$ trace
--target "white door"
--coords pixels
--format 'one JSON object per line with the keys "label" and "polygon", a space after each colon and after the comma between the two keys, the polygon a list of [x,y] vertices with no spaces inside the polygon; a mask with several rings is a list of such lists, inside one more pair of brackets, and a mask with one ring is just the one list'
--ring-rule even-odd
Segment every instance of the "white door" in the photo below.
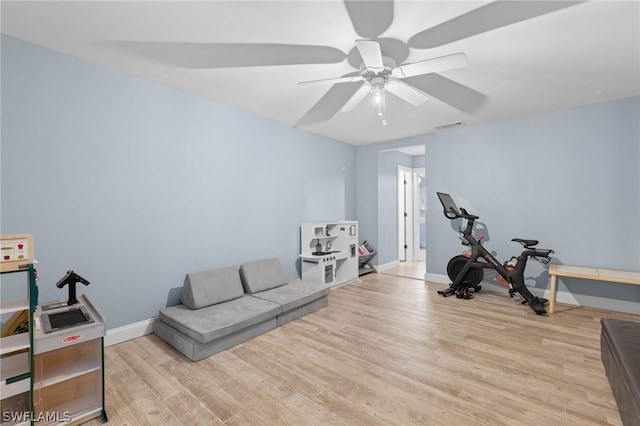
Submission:
{"label": "white door", "polygon": [[398,257],[399,261],[414,260],[414,216],[413,193],[414,191],[413,186],[414,178],[412,169],[404,166],[398,165]]}

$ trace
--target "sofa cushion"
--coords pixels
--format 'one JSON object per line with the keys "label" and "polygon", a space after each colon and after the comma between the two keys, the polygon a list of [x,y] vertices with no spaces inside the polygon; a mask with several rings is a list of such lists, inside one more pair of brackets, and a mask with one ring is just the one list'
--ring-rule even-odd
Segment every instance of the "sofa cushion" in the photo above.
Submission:
{"label": "sofa cushion", "polygon": [[242,297],[196,310],[191,309],[184,305],[171,306],[160,310],[158,319],[169,325],[184,334],[202,343],[207,343],[236,332],[274,317],[281,312],[281,308],[278,304],[250,296]]}
{"label": "sofa cushion", "polygon": [[601,359],[615,399],[617,404],[623,425],[638,425],[637,421],[640,417],[640,356],[640,322],[623,320],[611,318],[601,318],[602,327],[601,334]]}
{"label": "sofa cushion", "polygon": [[286,285],[253,294],[254,297],[258,297],[282,305],[282,312],[286,312],[314,301],[323,297],[330,293],[330,288],[325,285],[297,279],[291,282]]}
{"label": "sofa cushion", "polygon": [[283,270],[279,260],[275,258],[271,258],[261,260],[243,263],[240,268],[240,274],[245,293],[251,294],[278,287],[287,284],[289,281]]}
{"label": "sofa cushion", "polygon": [[181,303],[191,309],[197,309],[238,298],[244,295],[243,285],[240,279],[237,266],[233,266],[218,269],[189,273],[186,275],[181,295]]}

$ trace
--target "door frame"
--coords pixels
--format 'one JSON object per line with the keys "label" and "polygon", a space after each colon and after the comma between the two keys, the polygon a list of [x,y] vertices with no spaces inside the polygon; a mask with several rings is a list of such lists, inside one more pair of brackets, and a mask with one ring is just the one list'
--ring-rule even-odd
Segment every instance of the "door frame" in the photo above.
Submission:
{"label": "door frame", "polygon": [[[420,231],[421,209],[421,199],[419,178],[421,175],[425,178],[425,167],[420,167],[418,168],[413,168],[412,178],[413,176],[413,210],[414,218],[413,237],[414,235],[413,244],[414,250],[413,248],[414,261],[426,261],[421,256],[421,236]],[[425,207],[424,215],[426,223],[426,205]]]}
{"label": "door frame", "polygon": [[398,252],[398,260],[401,262],[409,260],[411,261],[415,259],[415,223],[418,219],[415,217],[414,198],[414,179],[414,173],[412,168],[398,164],[397,169],[397,178],[398,198],[397,202]]}
{"label": "door frame", "polygon": [[397,222],[398,236],[397,241],[398,253],[398,261],[424,261],[420,255],[420,196],[419,175],[424,175],[425,171],[424,167],[416,168],[412,168],[398,164],[397,189]]}

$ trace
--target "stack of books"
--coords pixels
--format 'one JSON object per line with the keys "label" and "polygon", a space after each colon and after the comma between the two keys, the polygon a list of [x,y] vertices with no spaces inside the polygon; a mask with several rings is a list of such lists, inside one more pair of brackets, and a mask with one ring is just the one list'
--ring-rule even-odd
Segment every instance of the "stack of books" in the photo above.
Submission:
{"label": "stack of books", "polygon": [[369,254],[373,254],[375,253],[375,249],[374,248],[371,244],[366,241],[364,241],[358,248],[358,252],[360,256],[369,255]]}

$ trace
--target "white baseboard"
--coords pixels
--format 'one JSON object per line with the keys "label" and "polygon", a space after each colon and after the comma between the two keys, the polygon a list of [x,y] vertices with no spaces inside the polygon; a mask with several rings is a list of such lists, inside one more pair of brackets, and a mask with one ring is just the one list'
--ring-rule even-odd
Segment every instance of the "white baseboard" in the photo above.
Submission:
{"label": "white baseboard", "polygon": [[130,324],[112,329],[107,330],[104,342],[105,347],[113,345],[149,334],[153,333],[153,323],[157,317]]}
{"label": "white baseboard", "polygon": [[[577,306],[584,306],[620,312],[635,314],[640,313],[640,303],[631,301],[627,301],[579,294],[575,295],[565,291],[556,291],[556,302],[569,304]],[[503,293],[508,293],[506,288],[498,284],[484,279],[481,283],[483,291],[489,291]],[[448,285],[451,281],[447,275],[427,273],[425,275],[425,281]],[[541,289],[528,287],[531,293],[535,296],[549,299],[550,289]]]}
{"label": "white baseboard", "polygon": [[392,268],[399,266],[400,261],[396,260],[385,264],[380,265],[376,265],[375,267],[378,273],[379,272],[383,272]]}
{"label": "white baseboard", "polygon": [[[614,299],[578,294],[575,295],[571,293],[563,291],[557,291],[556,298],[556,302],[569,304],[573,305],[594,307],[595,308],[640,315],[640,303],[637,302]],[[542,296],[548,299],[550,290],[545,289]]]}
{"label": "white baseboard", "polygon": [[427,281],[440,284],[445,284],[447,285],[451,283],[451,280],[446,275],[429,273],[425,272],[425,276],[424,277],[425,281]]}

